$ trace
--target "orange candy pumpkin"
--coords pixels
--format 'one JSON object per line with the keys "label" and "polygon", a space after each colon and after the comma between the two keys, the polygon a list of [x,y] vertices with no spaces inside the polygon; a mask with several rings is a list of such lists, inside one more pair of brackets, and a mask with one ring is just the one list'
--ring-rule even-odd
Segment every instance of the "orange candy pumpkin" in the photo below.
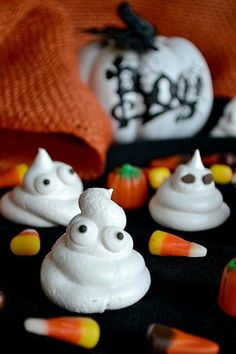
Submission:
{"label": "orange candy pumpkin", "polygon": [[122,208],[127,209],[134,209],[142,207],[146,202],[148,198],[148,185],[146,177],[144,172],[140,168],[133,166],[129,164],[125,164],[120,167],[109,173],[107,183],[107,187],[113,189],[112,200],[119,204]]}
{"label": "orange candy pumpkin", "polygon": [[228,315],[234,317],[236,317],[236,258],[233,258],[225,267],[221,278],[221,282],[218,300],[218,303],[221,309]]}

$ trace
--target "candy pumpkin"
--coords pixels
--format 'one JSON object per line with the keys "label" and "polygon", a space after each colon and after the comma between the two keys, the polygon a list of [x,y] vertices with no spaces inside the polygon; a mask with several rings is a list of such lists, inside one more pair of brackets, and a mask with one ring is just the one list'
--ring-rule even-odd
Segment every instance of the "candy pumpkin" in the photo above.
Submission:
{"label": "candy pumpkin", "polygon": [[148,139],[178,138],[192,136],[202,128],[208,119],[212,106],[213,96],[211,76],[206,61],[194,44],[184,38],[174,37],[169,38],[158,35],[156,29],[149,23],[134,13],[128,4],[124,3],[119,6],[119,15],[129,28],[125,29],[110,27],[102,29],[90,29],[90,31],[101,39],[91,43],[81,50],[78,57],[80,74],[85,83],[91,88],[104,108],[110,115],[112,119],[115,139],[120,142],[131,142],[139,138]]}
{"label": "candy pumpkin", "polygon": [[144,173],[140,168],[133,166],[129,164],[125,164],[120,167],[109,173],[107,181],[107,187],[113,189],[112,198],[118,204],[125,209],[134,209],[142,207],[146,202],[148,198],[148,185],[146,177]]}

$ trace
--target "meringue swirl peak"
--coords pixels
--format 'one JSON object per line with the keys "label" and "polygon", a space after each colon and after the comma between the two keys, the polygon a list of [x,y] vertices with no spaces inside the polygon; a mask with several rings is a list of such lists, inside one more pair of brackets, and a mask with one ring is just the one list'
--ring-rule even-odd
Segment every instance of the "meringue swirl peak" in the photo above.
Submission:
{"label": "meringue swirl peak", "polygon": [[158,224],[178,230],[185,231],[197,231],[204,230],[216,227],[226,221],[230,214],[230,209],[224,201],[221,192],[216,188],[211,171],[203,166],[199,150],[196,150],[191,160],[186,164],[179,165],[174,173],[164,182],[151,199],[149,205],[149,210],[152,217]]}
{"label": "meringue swirl peak", "polygon": [[50,227],[60,225],[66,226],[71,218],[78,213],[77,200],[83,189],[83,185],[80,178],[70,165],[62,162],[53,161],[45,149],[39,148],[38,153],[35,158],[29,169],[25,175],[22,185],[16,187],[2,196],[0,203],[0,210],[2,215],[7,219],[16,223],[33,226],[44,227]]}
{"label": "meringue swirl peak", "polygon": [[150,274],[141,255],[133,249],[133,239],[124,229],[126,222],[126,216],[123,209],[110,199],[112,190],[101,188],[90,188],[82,193],[79,199],[80,213],[71,220],[67,227],[65,234],[59,238],[43,261],[41,269],[41,282],[43,290],[49,299],[56,304],[68,310],[80,313],[90,313],[103,312],[107,309],[119,309],[132,305],[141,299],[149,289],[150,283]]}

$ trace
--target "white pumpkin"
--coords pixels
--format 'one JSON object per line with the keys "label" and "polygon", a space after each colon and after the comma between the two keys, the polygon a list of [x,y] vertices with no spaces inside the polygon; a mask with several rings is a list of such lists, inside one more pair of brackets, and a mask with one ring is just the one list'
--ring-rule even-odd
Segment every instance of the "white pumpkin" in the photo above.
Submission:
{"label": "white pumpkin", "polygon": [[209,116],[212,107],[213,99],[212,81],[208,65],[199,50],[189,41],[183,38],[175,37],[169,38],[156,35],[153,39],[153,45],[157,50],[151,48],[144,51],[137,51],[133,49],[127,49],[117,48],[116,43],[111,41],[106,45],[96,42],[90,43],[78,53],[78,64],[81,78],[92,90],[104,108],[112,118],[115,140],[121,142],[131,142],[137,139],[155,139],[178,138],[192,136],[198,132],[205,124]]}

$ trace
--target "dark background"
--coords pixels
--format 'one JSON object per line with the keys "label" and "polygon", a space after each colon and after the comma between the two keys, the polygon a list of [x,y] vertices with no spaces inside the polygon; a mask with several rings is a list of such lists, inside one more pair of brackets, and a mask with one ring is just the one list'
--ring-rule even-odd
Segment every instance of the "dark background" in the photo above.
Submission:
{"label": "dark background", "polygon": [[[90,316],[97,320],[101,328],[101,337],[99,343],[94,349],[88,350],[46,337],[34,335],[24,331],[23,322],[27,317],[41,317],[66,316],[75,315],[52,304],[46,297],[41,288],[39,278],[40,267],[43,259],[54,243],[65,231],[65,227],[45,228],[36,228],[41,235],[41,249],[38,255],[33,257],[18,257],[13,255],[9,248],[10,241],[16,234],[29,227],[11,223],[2,218],[0,220],[0,289],[5,293],[7,301],[5,309],[0,311],[0,353],[12,353],[16,351],[27,353],[37,352],[57,354],[70,353],[100,353],[104,354],[127,353],[148,353],[146,346],[146,332],[149,325],[157,322],[184,330],[190,333],[212,339],[219,343],[222,354],[232,354],[236,352],[236,320],[227,316],[218,308],[217,300],[221,277],[224,266],[236,255],[236,188],[232,185],[217,186],[221,191],[225,201],[231,209],[231,215],[225,223],[217,228],[205,231],[191,233],[176,231],[161,227],[152,220],[146,206],[139,210],[127,212],[127,225],[126,229],[134,239],[134,248],[142,254],[150,271],[152,280],[151,287],[143,299],[134,305],[124,309],[115,311],[106,311],[102,314],[94,314]],[[236,152],[236,138],[214,139],[207,136],[209,129],[216,123],[227,100],[216,100],[207,126],[194,138],[165,141],[139,142],[133,144],[115,145],[109,149],[106,172],[99,180],[85,185],[85,188],[91,186],[105,186],[107,173],[120,164],[127,162],[143,167],[148,165],[151,159],[179,153],[193,153],[195,149],[199,148],[202,156],[208,154],[216,152]],[[206,257],[196,259],[152,256],[148,250],[148,242],[152,232],[157,229],[166,230],[185,238],[199,243],[207,247],[208,253]],[[150,189],[150,196],[155,192]]]}

